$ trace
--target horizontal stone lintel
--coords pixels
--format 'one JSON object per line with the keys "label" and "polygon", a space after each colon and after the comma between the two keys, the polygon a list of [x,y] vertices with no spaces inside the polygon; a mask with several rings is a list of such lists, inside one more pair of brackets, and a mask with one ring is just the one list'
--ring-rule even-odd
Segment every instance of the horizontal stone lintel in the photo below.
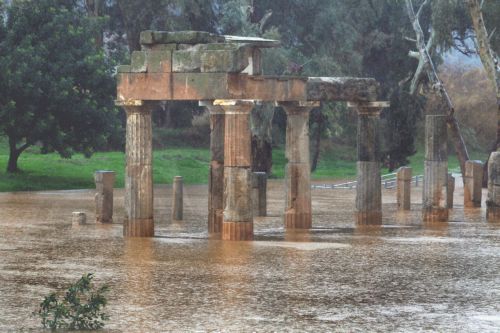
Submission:
{"label": "horizontal stone lintel", "polygon": [[319,84],[317,78],[277,76],[256,76],[234,73],[118,73],[117,102],[132,100],[201,100],[232,99],[239,100],[244,99],[262,101],[341,101],[374,102],[377,97],[378,84],[374,79],[358,78],[322,78]]}

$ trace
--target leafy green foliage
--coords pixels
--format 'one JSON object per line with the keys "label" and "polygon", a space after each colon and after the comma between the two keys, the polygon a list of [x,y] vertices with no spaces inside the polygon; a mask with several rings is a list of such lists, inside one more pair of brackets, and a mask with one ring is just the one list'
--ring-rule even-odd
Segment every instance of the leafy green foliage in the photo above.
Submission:
{"label": "leafy green foliage", "polygon": [[80,330],[94,330],[104,327],[104,322],[110,318],[102,311],[108,302],[104,295],[108,290],[108,286],[104,285],[96,289],[92,284],[93,276],[90,272],[82,277],[66,291],[64,298],[61,301],[56,294],[52,293],[42,301],[36,314],[40,317],[44,328],[57,329]]}

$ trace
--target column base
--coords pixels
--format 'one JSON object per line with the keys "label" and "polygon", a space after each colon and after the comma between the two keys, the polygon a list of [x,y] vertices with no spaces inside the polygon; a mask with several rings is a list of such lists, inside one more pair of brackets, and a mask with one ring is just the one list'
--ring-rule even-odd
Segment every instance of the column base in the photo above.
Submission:
{"label": "column base", "polygon": [[210,211],[210,213],[208,225],[208,233],[211,234],[220,234],[222,230],[223,216],[223,210],[221,209],[214,209]]}
{"label": "column base", "polygon": [[310,213],[285,212],[285,219],[284,217],[285,224],[285,228],[288,229],[310,229],[312,226],[312,214]]}
{"label": "column base", "polygon": [[448,208],[431,208],[429,209],[423,209],[422,213],[424,222],[448,222],[449,212]]}
{"label": "column base", "polygon": [[369,211],[367,212],[356,212],[356,223],[362,225],[374,225],[381,224],[382,222],[382,212],[380,211]]}
{"label": "column base", "polygon": [[111,218],[105,218],[97,217],[96,219],[96,223],[98,223],[109,224],[113,222],[113,219]]}
{"label": "column base", "polygon": [[253,222],[228,222],[224,221],[222,224],[222,240],[239,241],[246,241],[253,240]]}
{"label": "column base", "polygon": [[153,219],[130,219],[125,218],[123,226],[123,235],[127,237],[154,237],[154,223]]}
{"label": "column base", "polygon": [[469,208],[480,208],[481,206],[481,202],[468,201],[464,201],[464,207]]}
{"label": "column base", "polygon": [[487,208],[486,215],[488,223],[489,222],[500,222],[500,206],[492,206],[488,205]]}

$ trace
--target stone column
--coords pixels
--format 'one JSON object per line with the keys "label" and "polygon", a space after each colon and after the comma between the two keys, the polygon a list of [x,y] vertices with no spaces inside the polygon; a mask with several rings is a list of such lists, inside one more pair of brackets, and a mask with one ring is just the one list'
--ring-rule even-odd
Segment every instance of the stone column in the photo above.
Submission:
{"label": "stone column", "polygon": [[253,197],[252,197],[254,208],[254,216],[267,216],[267,172],[253,172],[252,187],[252,193]]}
{"label": "stone column", "polygon": [[153,207],[153,184],[152,155],[152,110],[154,105],[152,102],[138,101],[132,101],[124,105],[127,117],[126,132],[126,160],[125,183],[125,210],[126,214],[124,224],[124,236],[137,237],[154,237]]}
{"label": "stone column", "polygon": [[311,193],[310,176],[309,134],[309,115],[311,110],[319,105],[318,103],[304,102],[289,102],[280,104],[285,110],[287,117],[286,140],[286,153],[287,162],[285,174],[285,180],[286,202],[284,222],[286,229],[310,229],[312,225]]}
{"label": "stone column", "polygon": [[476,161],[470,160],[466,161],[465,168],[464,191],[464,207],[481,207],[482,193],[483,164],[481,161]]}
{"label": "stone column", "polygon": [[253,106],[253,101],[231,100],[216,100],[213,105],[220,105],[224,111],[225,122],[224,137],[224,207],[222,229],[222,240],[253,240],[253,207],[251,195],[252,181],[252,174],[250,169],[251,163],[251,135],[249,123],[250,112]]}
{"label": "stone column", "polygon": [[96,204],[96,221],[102,223],[111,223],[113,215],[113,190],[115,178],[115,171],[96,171],[94,174],[94,178],[96,186],[95,202]]}
{"label": "stone column", "polygon": [[448,173],[448,179],[447,198],[447,205],[448,209],[453,209],[454,201],[455,180],[455,176],[454,178],[451,173]]}
{"label": "stone column", "polygon": [[210,144],[211,160],[209,170],[209,184],[208,207],[208,234],[220,234],[222,230],[223,214],[224,207],[223,204],[224,182],[224,125],[224,111],[221,106],[214,106],[211,101],[200,101],[200,106],[205,106],[210,114]]}
{"label": "stone column", "polygon": [[379,116],[382,108],[390,106],[387,102],[367,102],[365,103],[349,103],[349,107],[355,107],[358,114],[357,137],[357,150],[358,154],[357,171],[356,204],[356,219],[358,224],[380,224],[382,219],[381,183],[380,164],[380,149]]}
{"label": "stone column", "polygon": [[399,210],[410,210],[411,202],[411,189],[412,171],[412,167],[401,167],[397,172],[397,204]]}
{"label": "stone column", "polygon": [[488,163],[488,195],[486,203],[487,207],[487,217],[488,221],[493,222],[500,222],[500,151],[491,153]]}
{"label": "stone column", "polygon": [[448,217],[447,193],[448,175],[447,148],[447,134],[446,115],[426,115],[425,120],[425,154],[424,169],[423,192],[423,220],[428,222],[447,221]]}
{"label": "stone column", "polygon": [[172,190],[173,194],[172,209],[172,220],[181,221],[183,218],[183,177],[181,176],[175,176],[173,182]]}

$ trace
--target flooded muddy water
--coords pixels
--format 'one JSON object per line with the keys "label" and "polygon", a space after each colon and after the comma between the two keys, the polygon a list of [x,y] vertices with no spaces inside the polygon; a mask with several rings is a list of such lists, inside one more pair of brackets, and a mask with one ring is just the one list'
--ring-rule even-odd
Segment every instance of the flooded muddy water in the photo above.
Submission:
{"label": "flooded muddy water", "polygon": [[111,317],[105,328],[112,332],[211,331],[234,332],[308,331],[383,332],[500,332],[500,225],[485,222],[485,208],[463,210],[463,189],[455,189],[455,206],[450,215],[450,222],[428,225],[421,223],[421,194],[418,188],[413,190],[411,212],[396,212],[395,190],[383,190],[383,225],[378,227],[356,227],[354,223],[354,189],[313,189],[313,228],[310,232],[286,233],[282,226],[284,199],[282,181],[270,182],[268,217],[255,219],[255,242],[225,242],[209,239],[206,232],[207,186],[186,186],[184,201],[184,222],[170,222],[171,187],[156,187],[155,202],[156,237],[149,239],[126,239],[122,238],[123,191],[115,191],[115,223],[111,225],[94,224],[75,226],[71,225],[71,212],[86,211],[89,221],[94,221],[92,190],[0,194],[0,332],[20,331],[35,332],[41,328],[39,319],[31,315],[43,297],[53,290],[61,291],[85,273],[95,272],[96,282],[110,284],[108,312]]}

